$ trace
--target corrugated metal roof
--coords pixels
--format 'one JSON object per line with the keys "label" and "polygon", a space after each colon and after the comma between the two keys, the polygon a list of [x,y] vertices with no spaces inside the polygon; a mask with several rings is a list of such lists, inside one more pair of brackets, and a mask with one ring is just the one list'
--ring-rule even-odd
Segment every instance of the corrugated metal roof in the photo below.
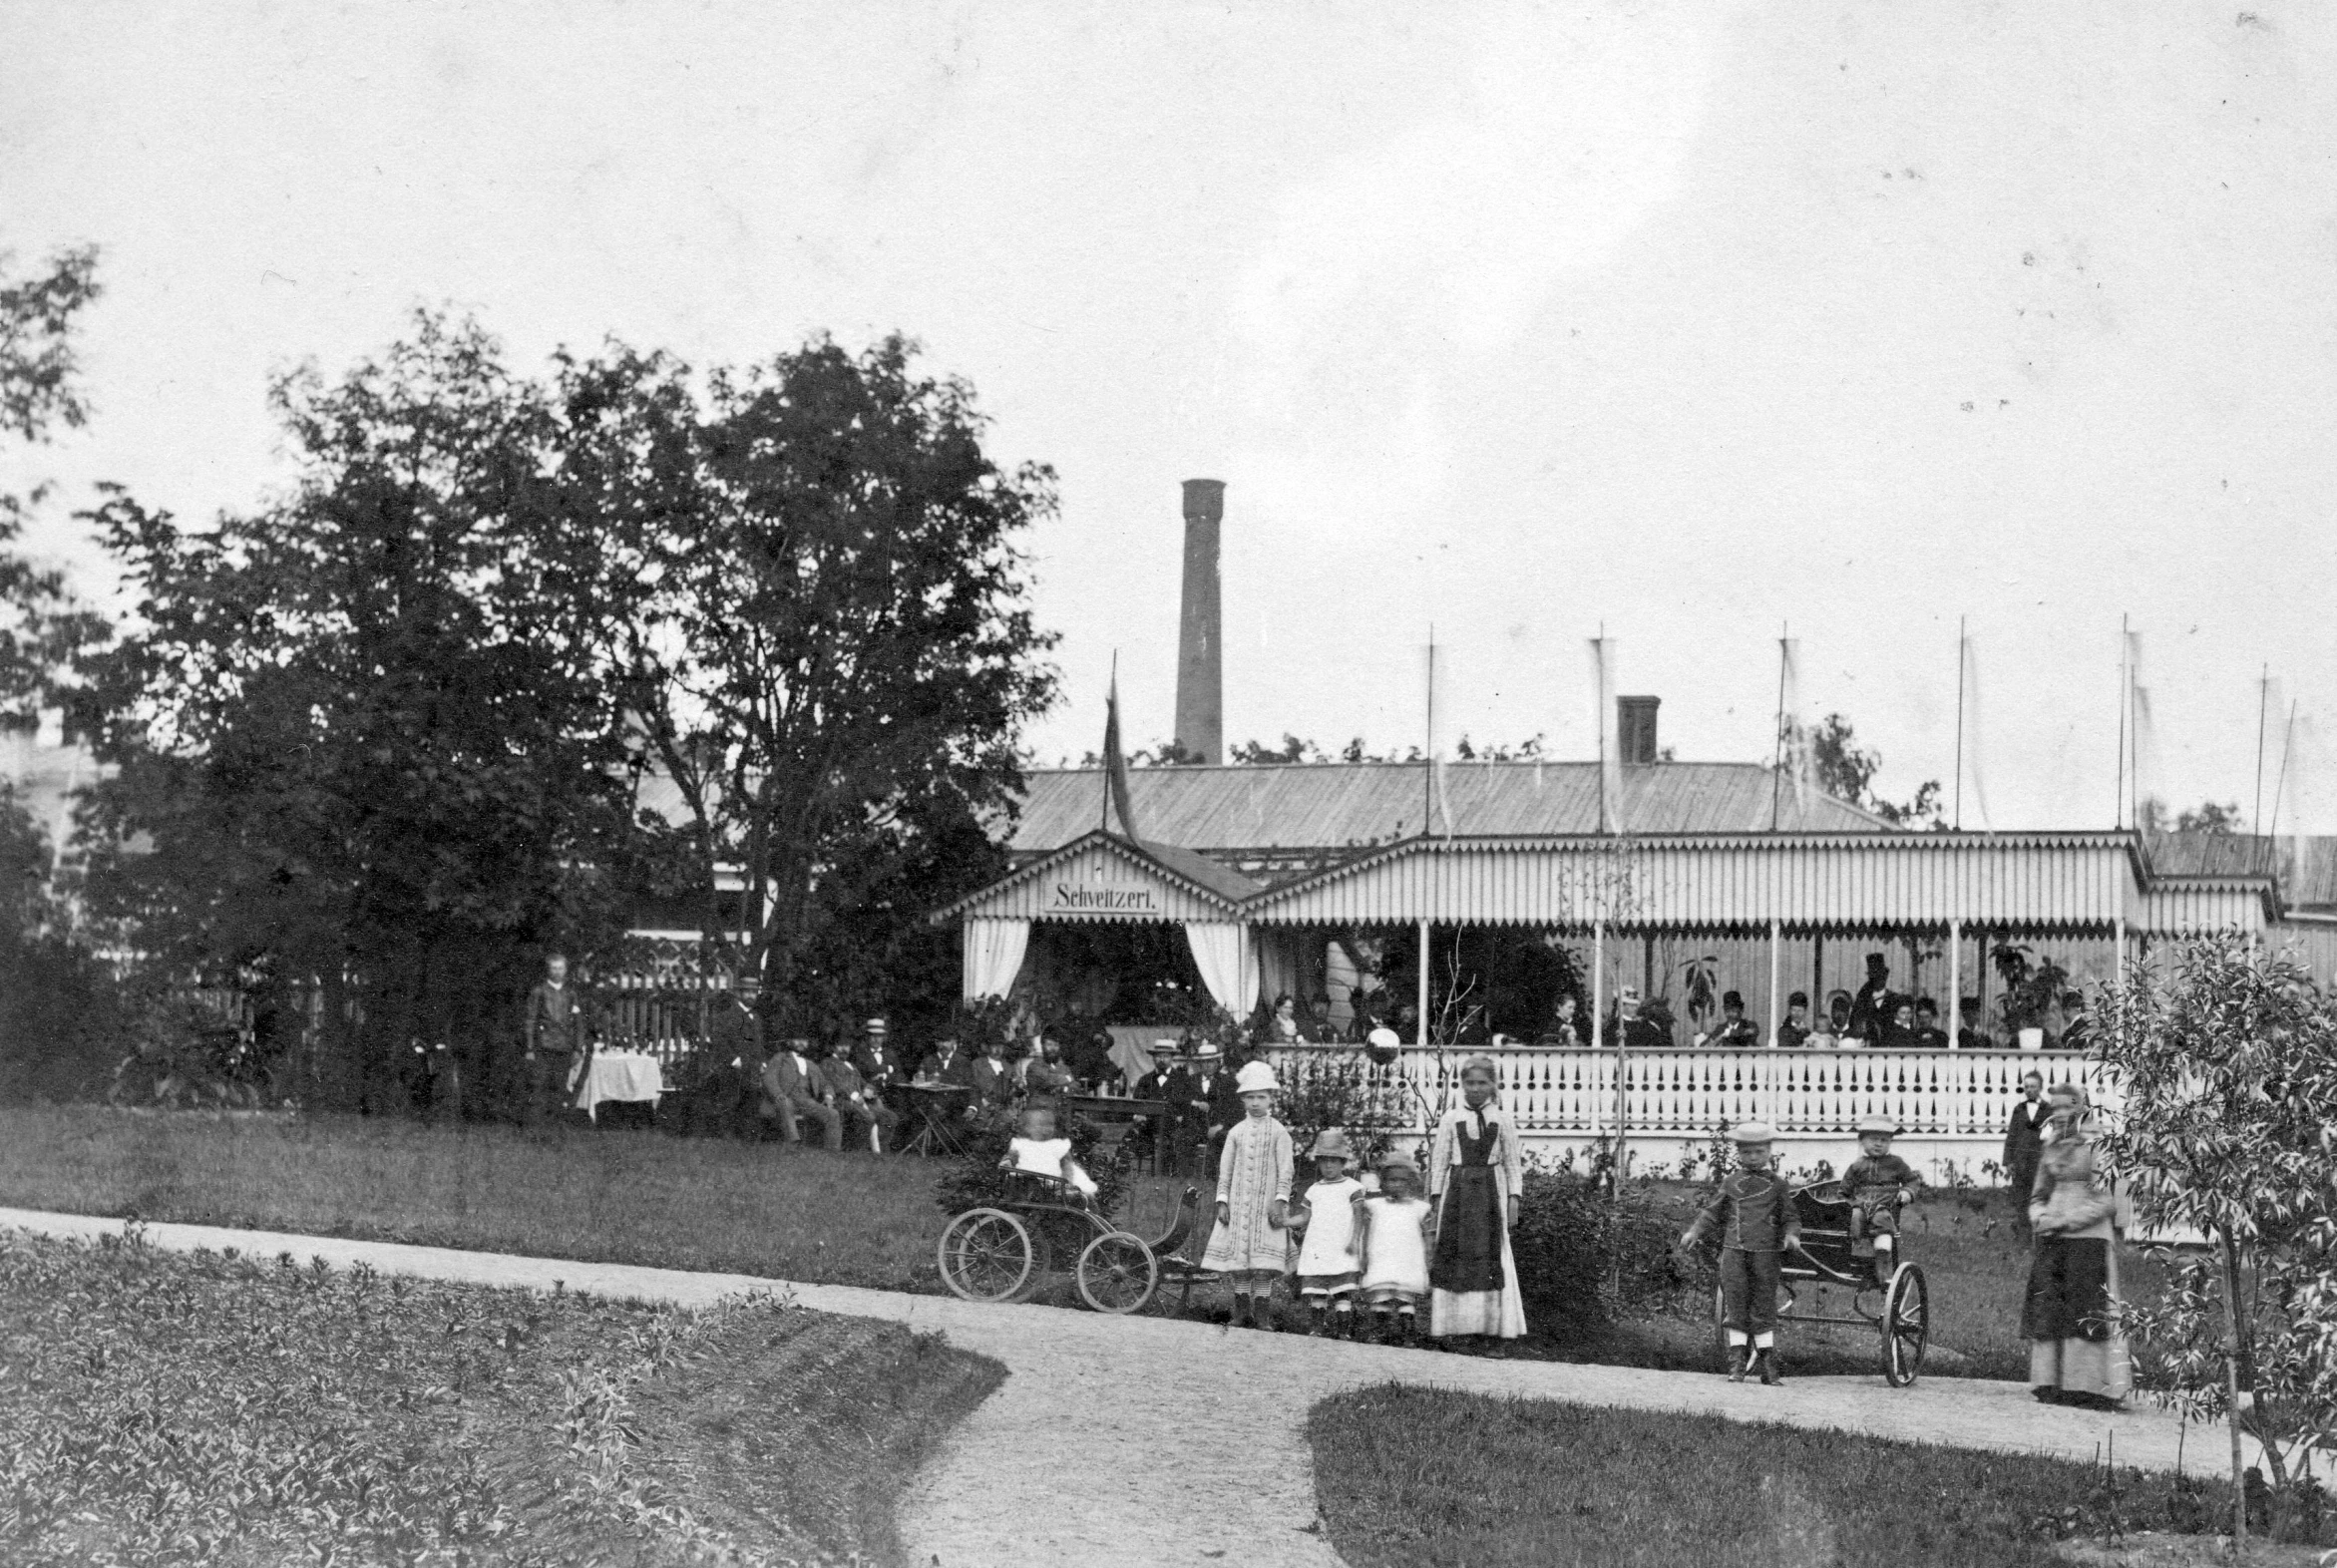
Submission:
{"label": "corrugated metal roof", "polygon": [[2283,903],[2292,908],[2319,909],[2337,907],[2337,838],[2316,835],[2268,837],[2259,835],[2216,833],[2151,833],[2144,836],[2145,853],[2155,878],[2245,879],[2272,876],[2278,880]]}
{"label": "corrugated metal roof", "polygon": [[[2099,833],[2012,835],[1935,834],[1726,835],[1542,842],[1506,839],[1418,840],[1360,856],[1345,866],[1262,893],[1246,907],[1249,920],[1271,924],[1326,925],[1434,921],[1580,928],[1598,917],[1619,928],[1760,928],[1773,918],[1797,929],[1933,929],[1952,919],[2036,929],[2109,929],[2133,908],[2137,869],[2130,835]],[[2261,895],[2234,893],[2141,909],[2197,930],[2201,923],[2261,925]]]}
{"label": "corrugated metal roof", "polygon": [[[1420,764],[1349,764],[1146,768],[1130,770],[1131,805],[1145,840],[1207,850],[1330,850],[1392,842],[1447,825],[1427,813],[1425,771]],[[1760,764],[1676,762],[1623,769],[1623,826],[1634,833],[1746,833],[1779,828],[1786,831],[1888,832],[1888,825],[1868,813],[1813,791],[1797,806],[1789,788],[1777,792],[1770,769]],[[1444,790],[1453,834],[1533,837],[1598,833],[1599,771],[1597,763],[1452,763],[1446,765]],[[1033,770],[1010,848],[1019,854],[1051,850],[1091,830],[1099,822],[1104,777],[1099,769]]]}

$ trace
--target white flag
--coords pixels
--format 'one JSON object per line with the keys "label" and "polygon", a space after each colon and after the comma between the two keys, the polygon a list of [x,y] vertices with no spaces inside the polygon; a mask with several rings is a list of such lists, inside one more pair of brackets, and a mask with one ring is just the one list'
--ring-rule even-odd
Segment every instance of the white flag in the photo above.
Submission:
{"label": "white flag", "polygon": [[1993,831],[1993,824],[1986,803],[1983,783],[1982,738],[1985,732],[1982,720],[1984,709],[1975,648],[1968,635],[1962,645],[1963,675],[1963,774],[1959,784],[1968,787],[1974,813],[1983,831]]}
{"label": "white flag", "polygon": [[1590,640],[1594,676],[1595,732],[1599,738],[1600,784],[1599,831],[1605,834],[1622,832],[1622,773],[1615,693],[1616,638],[1601,636]]}
{"label": "white flag", "polygon": [[1426,753],[1430,800],[1424,807],[1423,832],[1439,831],[1449,839],[1454,831],[1447,793],[1445,763],[1451,724],[1447,696],[1452,686],[1449,676],[1450,650],[1431,642],[1425,645],[1423,682],[1426,702]]}
{"label": "white flag", "polygon": [[1780,762],[1791,790],[1797,826],[1801,824],[1810,782],[1808,734],[1801,718],[1798,684],[1798,638],[1780,637],[1780,678],[1779,733]]}

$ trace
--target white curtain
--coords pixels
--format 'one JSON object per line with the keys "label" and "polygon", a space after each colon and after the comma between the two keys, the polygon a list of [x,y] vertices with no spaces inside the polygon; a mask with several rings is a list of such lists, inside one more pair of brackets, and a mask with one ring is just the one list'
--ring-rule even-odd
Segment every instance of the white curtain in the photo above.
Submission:
{"label": "white curtain", "polygon": [[964,932],[963,994],[968,999],[1008,994],[1022,967],[1030,936],[1030,921],[985,918],[966,920]]}
{"label": "white curtain", "polygon": [[1305,1005],[1308,998],[1302,992],[1300,968],[1295,950],[1296,934],[1285,931],[1258,931],[1253,934],[1260,998],[1271,1005],[1280,994],[1291,994],[1298,1000],[1301,1019],[1306,1017]]}
{"label": "white curtain", "polygon": [[1209,991],[1221,1006],[1241,1017],[1249,1015],[1255,991],[1255,968],[1248,929],[1244,924],[1219,922],[1188,922],[1184,929],[1197,968]]}

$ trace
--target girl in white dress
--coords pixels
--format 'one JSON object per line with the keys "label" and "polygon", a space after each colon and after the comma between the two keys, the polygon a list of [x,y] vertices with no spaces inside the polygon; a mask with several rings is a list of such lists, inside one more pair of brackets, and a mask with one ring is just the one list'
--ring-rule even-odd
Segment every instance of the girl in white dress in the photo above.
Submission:
{"label": "girl in white dress", "polygon": [[1353,1154],[1341,1128],[1323,1130],[1311,1150],[1319,1175],[1292,1210],[1292,1225],[1305,1227],[1297,1258],[1298,1293],[1310,1310],[1310,1335],[1352,1337],[1356,1322],[1354,1307],[1360,1276],[1356,1208],[1368,1194],[1365,1185],[1348,1172]]}
{"label": "girl in white dress", "polygon": [[1392,1152],[1380,1161],[1378,1193],[1365,1196],[1359,1207],[1358,1240],[1362,1255],[1361,1292],[1373,1320],[1374,1337],[1382,1343],[1394,1340],[1408,1348],[1417,1342],[1417,1307],[1430,1293],[1425,1236],[1433,1212],[1419,1193],[1419,1173],[1411,1159]]}
{"label": "girl in white dress", "polygon": [[[1233,1290],[1232,1327],[1270,1328],[1272,1283],[1286,1271],[1291,1245],[1285,1229],[1295,1166],[1293,1141],[1287,1127],[1272,1115],[1279,1084],[1270,1064],[1253,1061],[1238,1072],[1235,1083],[1246,1115],[1226,1133],[1216,1188],[1215,1226],[1203,1258],[1203,1269],[1226,1275]],[[1260,1295],[1268,1299],[1263,1309],[1257,1304]]]}

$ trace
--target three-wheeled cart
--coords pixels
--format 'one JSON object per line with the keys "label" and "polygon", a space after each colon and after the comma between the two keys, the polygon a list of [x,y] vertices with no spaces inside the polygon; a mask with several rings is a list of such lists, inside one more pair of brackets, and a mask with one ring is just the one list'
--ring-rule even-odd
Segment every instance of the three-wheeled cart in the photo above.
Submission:
{"label": "three-wheeled cart", "polygon": [[[1885,1380],[1893,1387],[1910,1385],[1919,1373],[1928,1339],[1928,1294],[1922,1269],[1891,1252],[1888,1263],[1855,1244],[1850,1234],[1850,1203],[1840,1181],[1832,1181],[1794,1190],[1792,1197],[1800,1229],[1800,1251],[1784,1253],[1780,1266],[1778,1325],[1817,1324],[1877,1329],[1881,1364]],[[1839,1286],[1851,1291],[1851,1315],[1824,1316],[1813,1311],[1817,1291],[1804,1287]],[[1713,1294],[1715,1361],[1725,1371],[1732,1370],[1725,1330],[1725,1306],[1717,1283]]]}

